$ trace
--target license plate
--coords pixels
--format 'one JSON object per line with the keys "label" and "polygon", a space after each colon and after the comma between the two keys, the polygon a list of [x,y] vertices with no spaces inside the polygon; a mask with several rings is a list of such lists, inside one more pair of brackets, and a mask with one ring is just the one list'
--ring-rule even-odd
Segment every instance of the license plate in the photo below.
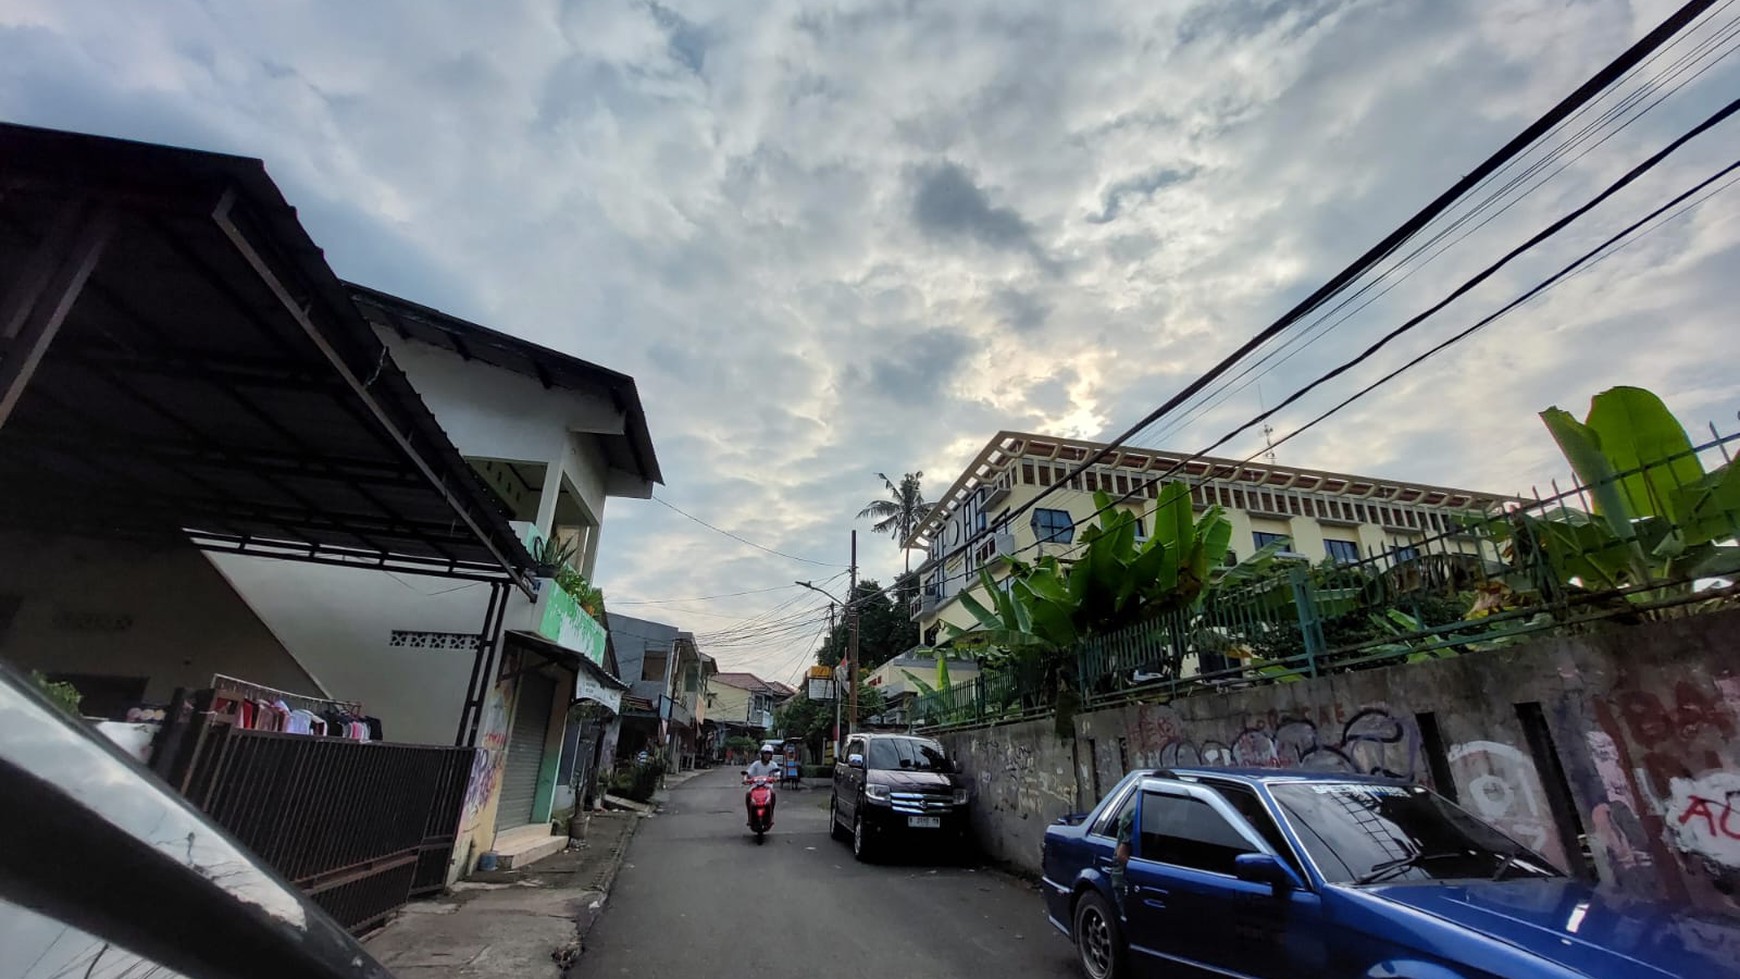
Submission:
{"label": "license plate", "polygon": [[936,829],[941,827],[941,818],[933,816],[908,816],[908,826],[912,828],[921,828]]}

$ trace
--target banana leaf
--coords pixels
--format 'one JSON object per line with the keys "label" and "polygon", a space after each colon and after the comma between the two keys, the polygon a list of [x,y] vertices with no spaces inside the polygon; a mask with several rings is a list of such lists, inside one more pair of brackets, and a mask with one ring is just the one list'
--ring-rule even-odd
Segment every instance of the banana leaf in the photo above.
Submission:
{"label": "banana leaf", "polygon": [[1586,426],[1595,435],[1600,452],[1614,471],[1623,473],[1618,488],[1632,517],[1661,517],[1677,524],[1684,519],[1677,509],[1684,489],[1701,481],[1705,475],[1686,432],[1658,396],[1642,388],[1619,386],[1597,394],[1592,400]]}

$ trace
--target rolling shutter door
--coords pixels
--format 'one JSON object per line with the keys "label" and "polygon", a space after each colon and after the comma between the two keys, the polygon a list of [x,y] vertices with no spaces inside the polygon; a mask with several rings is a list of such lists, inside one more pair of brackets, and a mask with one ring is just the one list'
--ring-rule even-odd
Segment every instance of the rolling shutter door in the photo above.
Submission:
{"label": "rolling shutter door", "polygon": [[532,821],[538,778],[543,760],[546,736],[555,689],[555,680],[535,673],[527,673],[520,678],[515,712],[512,723],[495,826],[499,830],[526,825]]}

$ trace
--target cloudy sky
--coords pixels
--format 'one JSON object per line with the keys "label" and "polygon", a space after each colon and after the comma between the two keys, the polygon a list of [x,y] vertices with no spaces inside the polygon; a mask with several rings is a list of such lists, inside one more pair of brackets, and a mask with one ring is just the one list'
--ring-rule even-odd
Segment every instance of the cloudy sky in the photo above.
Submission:
{"label": "cloudy sky", "polygon": [[[874,473],[923,470],[934,496],[999,428],[1096,437],[1120,432],[1406,218],[1678,6],[1663,0],[1349,0],[790,2],[461,2],[312,0],[0,0],[0,119],[259,156],[340,274],[635,375],[676,507],[770,548],[838,567],[858,525],[869,573],[885,580],[900,563],[894,546],[851,518],[881,487]],[[1620,382],[1652,386],[1687,420],[1736,426],[1737,194],[1721,194],[1279,450],[1282,462],[1512,492],[1563,473],[1535,412],[1556,403],[1580,412],[1593,392]],[[1614,109],[1602,127],[1516,188],[1539,187],[1464,239],[1254,384],[1143,434],[1138,443],[1195,451],[1417,311],[1719,107],[1740,87],[1723,13],[1565,134]],[[704,632],[744,634],[743,620],[781,621],[821,603],[783,585],[840,571],[747,548],[649,500],[611,503],[598,579],[616,607]],[[1274,420],[1278,435],[1506,300],[1653,206],[1732,161],[1737,121],[1691,143],[1644,179],[1345,380]],[[724,664],[788,677],[803,660],[808,624],[755,643],[717,643]],[[1262,447],[1252,434],[1219,451],[1242,456]]]}

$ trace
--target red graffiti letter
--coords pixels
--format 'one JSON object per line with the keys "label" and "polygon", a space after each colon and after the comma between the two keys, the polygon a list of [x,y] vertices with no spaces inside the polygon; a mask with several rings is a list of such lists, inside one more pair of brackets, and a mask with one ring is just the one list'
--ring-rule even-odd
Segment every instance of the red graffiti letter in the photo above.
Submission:
{"label": "red graffiti letter", "polygon": [[1711,800],[1693,796],[1686,810],[1678,818],[1679,824],[1683,826],[1692,819],[1698,817],[1704,818],[1706,822],[1706,832],[1713,836],[1717,834],[1717,821],[1715,813],[1711,810]]}

